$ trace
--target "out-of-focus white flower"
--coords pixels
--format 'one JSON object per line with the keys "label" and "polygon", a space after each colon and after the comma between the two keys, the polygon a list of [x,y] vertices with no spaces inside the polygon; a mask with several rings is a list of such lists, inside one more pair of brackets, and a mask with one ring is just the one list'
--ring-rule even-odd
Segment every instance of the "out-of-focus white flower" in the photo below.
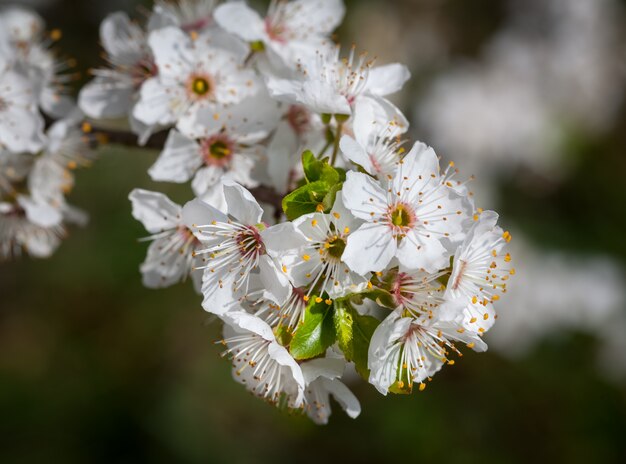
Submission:
{"label": "out-of-focus white flower", "polygon": [[71,65],[71,60],[60,60],[50,49],[51,42],[60,36],[60,31],[54,31],[49,39],[44,37],[45,23],[41,17],[32,10],[18,6],[11,6],[0,10],[0,28],[5,32],[0,34],[0,52],[13,68],[21,73],[29,80],[35,94],[38,106],[47,114],[54,117],[64,117],[70,114],[75,108],[74,102],[67,94],[67,84],[74,77],[65,73]]}
{"label": "out-of-focus white flower", "polygon": [[273,0],[270,5],[267,15],[263,18],[243,1],[230,2],[220,5],[215,12],[215,18],[219,25],[229,32],[256,46],[261,42],[271,63],[278,67],[295,68],[297,63],[314,57],[315,53],[329,47],[329,37],[332,32],[341,22],[345,13],[345,9],[342,0],[299,0],[287,2]]}
{"label": "out-of-focus white flower", "polygon": [[213,11],[217,3],[217,0],[156,0],[154,6],[153,11],[148,24],[148,29],[153,30],[169,26],[175,26],[187,32],[199,32],[208,28],[214,25],[213,16]]}
{"label": "out-of-focus white flower", "polygon": [[[514,13],[486,47],[480,60],[474,65],[460,64],[436,79],[417,108],[421,123],[434,145],[451,158],[464,157],[464,164],[485,174],[512,170],[521,164],[538,172],[553,176],[561,174],[567,167],[561,156],[569,132],[596,134],[611,126],[623,97],[622,47],[617,46],[622,12],[616,0],[601,0],[594,2],[583,0],[533,0],[524,3],[523,8],[511,9]],[[539,24],[550,24],[549,28],[540,28]]]}
{"label": "out-of-focus white flower", "polygon": [[[150,288],[166,287],[184,280],[191,274],[195,265],[199,265],[199,261],[196,257],[196,251],[202,246],[192,232],[193,224],[206,221],[210,216],[209,207],[200,200],[195,200],[186,204],[183,208],[169,200],[165,195],[140,189],[134,189],[129,196],[133,210],[133,216],[143,224],[147,231],[151,234],[147,239],[151,241],[146,258],[140,269],[143,276],[143,284]],[[196,289],[200,289],[201,279],[201,273],[197,272],[192,275]]]}
{"label": "out-of-focus white flower", "polygon": [[248,53],[247,47],[236,39],[216,30],[204,32],[192,37],[175,27],[167,27],[151,33],[148,41],[154,55],[159,76],[150,78],[142,85],[139,102],[134,107],[133,116],[146,125],[189,127],[190,122],[195,120],[199,109],[206,108],[212,113],[219,114],[225,106],[236,104],[245,98],[254,95],[258,90],[255,73],[243,67],[243,63]]}
{"label": "out-of-focus white flower", "polygon": [[439,171],[439,161],[433,149],[417,142],[412,149],[399,164],[387,187],[377,182],[366,174],[350,171],[342,190],[344,204],[356,217],[367,221],[349,236],[343,258],[350,268],[361,274],[382,271],[395,256],[406,269],[424,269],[429,272],[435,272],[445,267],[450,254],[448,250],[450,243],[457,243],[463,239],[463,223],[473,214],[473,206],[466,196],[461,195],[455,189],[446,171],[442,177]]}
{"label": "out-of-focus white flower", "polygon": [[147,43],[146,34],[142,28],[131,20],[125,13],[119,12],[107,16],[100,26],[100,39],[109,63],[109,68],[97,69],[92,71],[94,79],[83,87],[79,95],[79,105],[82,111],[91,118],[102,119],[118,118],[129,115],[131,119],[131,127],[135,129],[144,141],[151,131],[151,127],[147,127],[132,118],[132,109],[138,98],[139,89],[146,80],[156,75],[158,70],[151,51]]}
{"label": "out-of-focus white flower", "polygon": [[13,152],[25,152],[34,153],[40,150],[43,144],[43,119],[37,110],[35,89],[26,77],[10,69],[8,63],[3,61],[0,55],[0,144],[4,145]]}
{"label": "out-of-focus white flower", "polygon": [[[623,284],[624,274],[611,260],[601,257],[580,257],[560,252],[539,251],[522,239],[522,233],[517,233],[512,248],[516,263],[516,282],[506,292],[507,308],[499,312],[497,327],[488,334],[488,339],[493,348],[507,356],[522,356],[545,338],[567,330],[573,330],[598,335],[601,345],[617,345],[611,337],[618,337],[617,330],[607,330],[612,324],[624,328],[620,321],[626,306],[626,292]],[[625,367],[626,356],[616,356]],[[615,359],[614,370],[621,364]]]}

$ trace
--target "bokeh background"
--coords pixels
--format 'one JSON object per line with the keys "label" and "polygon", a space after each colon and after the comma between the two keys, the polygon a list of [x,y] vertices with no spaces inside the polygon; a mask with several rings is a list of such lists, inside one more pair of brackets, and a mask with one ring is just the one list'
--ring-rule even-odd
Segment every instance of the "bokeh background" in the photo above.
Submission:
{"label": "bokeh background", "polygon": [[[164,191],[181,203],[192,196],[188,188],[150,182],[146,172],[157,153],[107,145],[92,168],[80,172],[70,201],[91,214],[89,226],[75,230],[53,258],[0,264],[0,463],[81,463],[434,462],[626,462],[626,292],[623,272],[626,264],[626,106],[622,97],[626,83],[625,0],[352,0],[338,38],[376,55],[380,63],[402,60],[412,68],[413,79],[395,100],[412,120],[412,136],[431,144],[445,159],[453,159],[463,172],[478,177],[473,184],[479,205],[500,211],[502,224],[512,231],[517,274],[510,293],[499,305],[499,321],[487,337],[491,349],[485,354],[467,353],[463,360],[441,372],[423,393],[385,398],[361,381],[352,386],[364,409],[358,420],[348,419],[337,406],[328,426],[315,426],[305,418],[286,415],[254,398],[231,380],[229,363],[220,358],[218,325],[209,320],[190,284],[157,291],[142,288],[138,268],[147,247],[136,241],[146,233],[131,216],[127,194],[135,187]],[[148,1],[20,0],[12,2],[36,7],[51,28],[63,29],[59,50],[78,61],[81,72],[99,64],[98,24],[107,13],[121,8],[141,18]]]}

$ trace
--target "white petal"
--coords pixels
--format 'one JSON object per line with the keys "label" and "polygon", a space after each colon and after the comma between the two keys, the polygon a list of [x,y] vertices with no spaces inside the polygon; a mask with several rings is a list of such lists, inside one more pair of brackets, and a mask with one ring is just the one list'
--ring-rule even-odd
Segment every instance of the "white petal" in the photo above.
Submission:
{"label": "white petal", "polygon": [[251,42],[265,40],[266,37],[264,20],[252,9],[244,2],[237,1],[223,4],[216,8],[214,15],[215,20],[225,30],[240,37],[247,42]]}
{"label": "white petal", "polygon": [[397,373],[399,362],[400,350],[392,351],[393,344],[407,333],[411,325],[412,320],[409,318],[402,318],[398,311],[394,311],[377,327],[372,336],[368,351],[368,367],[370,371],[369,381],[381,394],[386,395],[390,386],[396,381]]}
{"label": "white petal", "polygon": [[374,95],[383,96],[395,93],[401,90],[406,81],[410,80],[410,72],[406,66],[398,63],[395,63],[372,68],[369,72],[366,84],[366,90]]}
{"label": "white petal", "polygon": [[306,382],[308,384],[316,380],[320,377],[324,377],[332,380],[342,376],[345,368],[345,362],[343,359],[335,358],[317,358],[301,364],[302,371]]}
{"label": "white petal", "polygon": [[347,240],[347,244],[341,259],[348,265],[348,267],[352,270],[361,275],[365,275],[369,272],[378,272],[384,270],[396,253],[397,246],[396,242],[387,226],[378,224],[369,223],[365,223],[358,229],[350,234]]}
{"label": "white petal", "polygon": [[143,123],[149,125],[156,125],[167,126],[176,122],[179,114],[183,111],[182,105],[185,100],[184,90],[178,86],[165,86],[160,82],[158,78],[150,78],[142,86],[140,93],[140,99],[133,109],[133,116]]}
{"label": "white petal", "polygon": [[449,253],[442,244],[439,238],[432,236],[428,237],[424,234],[419,234],[414,231],[409,231],[399,244],[397,250],[396,255],[401,265],[404,270],[412,270],[423,269],[427,272],[433,273],[446,267],[449,262]]}
{"label": "white petal", "polygon": [[81,89],[78,100],[80,109],[88,116],[92,118],[115,118],[123,116],[128,113],[134,103],[133,99],[135,91],[132,81],[126,76],[113,72],[106,76],[100,76],[96,77]]}
{"label": "white petal", "polygon": [[362,167],[367,172],[373,175],[377,174],[376,173],[369,155],[363,146],[358,143],[355,139],[348,135],[343,135],[340,141],[340,147],[341,151],[348,160]]}
{"label": "white petal", "polygon": [[280,304],[284,303],[289,298],[291,290],[291,284],[285,275],[279,270],[274,262],[268,255],[260,256],[259,263],[260,278],[264,288],[264,297]]}
{"label": "white petal", "polygon": [[190,37],[180,29],[176,27],[165,27],[165,28],[154,31],[149,36],[148,42],[153,52],[158,71],[160,76],[175,77],[184,76],[190,69],[195,60]]}
{"label": "white petal", "polygon": [[173,202],[163,194],[140,189],[134,189],[129,195],[132,205],[132,211],[133,217],[141,222],[149,233],[156,233],[177,227],[181,221],[181,207]]}
{"label": "white petal", "polygon": [[347,172],[347,178],[342,187],[342,196],[344,205],[351,211],[354,216],[366,220],[370,220],[374,217],[378,217],[386,212],[387,208],[387,193],[382,186],[369,176],[365,174],[352,171]]}
{"label": "white petal", "polygon": [[149,174],[153,180],[158,181],[176,182],[180,183],[188,181],[195,172],[202,164],[202,159],[199,146],[196,141],[185,136],[173,128],[169,134],[164,148],[159,157],[148,171]]}
{"label": "white petal", "polygon": [[239,222],[246,225],[255,225],[260,223],[263,213],[263,211],[254,197],[249,191],[240,185],[233,182],[224,182],[224,193],[228,209],[228,214],[235,218]]}
{"label": "white petal", "polygon": [[348,387],[344,383],[339,380],[334,380],[320,379],[329,393],[330,393],[341,406],[349,417],[354,419],[360,415],[361,411],[360,403],[356,397]]}
{"label": "white petal", "polygon": [[324,36],[330,35],[341,23],[345,14],[345,7],[342,0],[297,0],[285,4],[286,18],[287,27],[291,30],[301,34],[305,34],[309,37],[314,34],[318,34]]}

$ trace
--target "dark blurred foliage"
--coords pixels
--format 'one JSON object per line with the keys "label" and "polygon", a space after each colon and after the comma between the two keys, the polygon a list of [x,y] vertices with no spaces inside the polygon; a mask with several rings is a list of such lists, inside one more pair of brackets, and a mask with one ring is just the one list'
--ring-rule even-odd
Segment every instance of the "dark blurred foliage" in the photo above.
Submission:
{"label": "dark blurred foliage", "polygon": [[[364,410],[357,420],[348,419],[336,404],[329,426],[317,427],[304,418],[288,416],[254,398],[231,379],[229,363],[219,358],[218,327],[203,311],[190,283],[159,291],[143,289],[138,270],[147,246],[136,241],[146,233],[131,216],[127,194],[136,186],[165,192],[181,203],[190,197],[188,188],[152,183],[146,173],[156,154],[134,149],[107,147],[92,168],[78,173],[77,186],[70,201],[89,212],[92,220],[84,230],[75,230],[52,259],[40,261],[26,259],[0,266],[0,463],[35,463],[250,462],[448,462],[452,463],[551,462],[626,462],[626,389],[604,381],[596,366],[596,340],[581,334],[560,334],[541,344],[523,361],[508,361],[493,352],[482,355],[466,354],[464,361],[442,371],[424,392],[409,396],[383,397],[363,382],[353,386]],[[528,178],[526,183],[502,181],[502,214],[528,232],[540,245],[579,251],[612,253],[626,264],[624,189],[626,114],[623,110],[620,123],[607,137],[573,144],[570,150],[578,166],[564,184],[554,186],[547,179]],[[385,7],[400,9],[407,25],[423,12],[435,13],[449,36],[451,54],[474,56],[500,23],[505,2],[496,0],[384,1]],[[133,12],[133,2],[62,0],[40,10],[50,26],[64,30],[59,49],[78,60],[83,71],[100,63],[97,35],[99,22],[106,12],[121,8]],[[340,31],[353,41],[366,32],[353,25]]]}

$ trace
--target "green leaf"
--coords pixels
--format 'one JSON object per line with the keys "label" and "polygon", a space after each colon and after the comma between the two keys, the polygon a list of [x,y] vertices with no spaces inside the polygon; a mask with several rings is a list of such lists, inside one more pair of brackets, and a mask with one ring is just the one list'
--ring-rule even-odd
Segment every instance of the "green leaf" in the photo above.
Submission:
{"label": "green leaf", "polygon": [[338,301],[335,301],[335,309],[333,318],[337,340],[339,347],[344,353],[346,357],[352,357],[353,319],[349,309],[343,304]]}
{"label": "green leaf", "polygon": [[353,329],[352,352],[352,360],[355,364],[356,370],[366,381],[369,377],[368,360],[368,354],[371,337],[380,323],[379,320],[371,316],[362,316],[354,311],[353,316]]}
{"label": "green leaf", "polygon": [[337,193],[342,189],[342,183],[337,183],[332,185],[324,197],[322,203],[324,208],[324,212],[329,212],[333,206],[336,198]]}
{"label": "green leaf", "polygon": [[369,345],[372,336],[380,321],[374,317],[361,315],[351,307],[349,303],[340,301],[335,301],[334,323],[338,344],[346,359],[355,363],[356,369],[363,378],[367,380],[369,377],[369,370],[367,366]]}
{"label": "green leaf", "polygon": [[295,359],[309,359],[324,354],[327,348],[335,343],[336,337],[333,321],[333,304],[327,304],[325,300],[317,301],[316,297],[312,296],[305,311],[303,323],[299,326],[292,339],[290,346],[290,352]]}
{"label": "green leaf", "polygon": [[324,181],[316,181],[302,186],[285,196],[282,203],[283,209],[288,219],[292,221],[303,215],[318,211],[318,205],[322,204],[329,191],[329,187]]}
{"label": "green leaf", "polygon": [[325,181],[330,187],[341,181],[341,175],[334,167],[330,166],[327,157],[319,161],[309,149],[302,154],[302,163],[305,176],[308,183],[319,181]]}

